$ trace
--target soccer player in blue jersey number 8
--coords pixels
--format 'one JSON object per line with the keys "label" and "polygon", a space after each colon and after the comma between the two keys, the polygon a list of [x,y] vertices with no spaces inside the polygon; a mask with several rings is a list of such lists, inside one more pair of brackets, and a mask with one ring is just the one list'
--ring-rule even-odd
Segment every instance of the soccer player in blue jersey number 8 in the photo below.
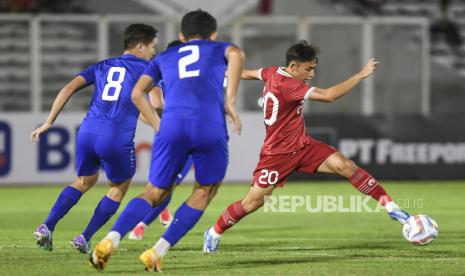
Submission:
{"label": "soccer player in blue jersey number 8", "polygon": [[[176,175],[190,154],[194,162],[196,182],[192,194],[176,211],[172,222],[166,231],[154,246],[139,256],[147,271],[161,271],[163,257],[197,222],[216,193],[225,175],[228,162],[228,137],[225,119],[225,112],[229,115],[236,132],[240,132],[241,124],[235,108],[236,95],[243,63],[243,53],[238,47],[226,42],[215,42],[216,34],[216,20],[205,11],[197,10],[186,14],[182,19],[180,39],[185,43],[167,50],[156,57],[150,64],[135,86],[132,95],[134,102],[148,122],[155,121],[150,105],[144,95],[154,84],[163,79],[165,90],[165,104],[160,129],[153,144],[151,165],[148,185],[143,193],[129,202],[106,237],[94,247],[90,260],[97,269],[103,269],[118,246],[122,237],[137,225],[153,207],[161,208],[169,199]],[[223,83],[226,70],[228,74],[228,84],[224,100]]]}
{"label": "soccer player in blue jersey number 8", "polygon": [[[75,92],[89,85],[94,84],[94,91],[88,112],[81,124],[78,133],[76,143],[76,159],[77,179],[60,193],[46,220],[33,232],[39,246],[48,251],[52,250],[52,234],[58,221],[78,202],[82,195],[95,185],[98,179],[100,166],[102,166],[109,181],[109,191],[98,204],[86,229],[71,241],[72,247],[83,253],[88,253],[90,239],[116,212],[128,188],[135,171],[134,138],[139,111],[131,100],[131,92],[136,82],[142,74],[154,55],[157,42],[157,30],[150,26],[143,24],[132,24],[125,29],[124,36],[124,44],[125,50],[122,56],[106,59],[90,66],[81,72],[61,90],[54,101],[49,115],[45,123],[32,132],[31,137],[35,141],[39,139],[40,135],[49,129],[66,103]],[[156,131],[159,127],[159,118],[154,116],[150,124]]]}

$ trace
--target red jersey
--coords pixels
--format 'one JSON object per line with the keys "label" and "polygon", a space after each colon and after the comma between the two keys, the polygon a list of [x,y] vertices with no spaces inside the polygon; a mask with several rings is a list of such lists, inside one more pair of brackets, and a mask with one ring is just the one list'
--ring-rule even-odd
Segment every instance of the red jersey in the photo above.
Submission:
{"label": "red jersey", "polygon": [[305,123],[302,110],[305,100],[307,100],[314,89],[309,86],[304,82],[296,79],[279,67],[274,66],[265,68],[259,69],[259,76],[265,83],[263,94],[263,103],[264,121],[266,129],[266,134],[264,144],[261,150],[261,154],[268,155],[272,155],[295,152],[297,150],[302,148],[310,143],[310,138],[306,133]]}

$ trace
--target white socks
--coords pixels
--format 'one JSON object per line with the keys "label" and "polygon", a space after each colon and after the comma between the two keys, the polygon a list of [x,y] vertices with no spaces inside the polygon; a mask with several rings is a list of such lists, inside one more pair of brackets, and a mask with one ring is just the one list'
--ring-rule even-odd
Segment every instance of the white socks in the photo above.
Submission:
{"label": "white socks", "polygon": [[110,231],[105,237],[104,239],[110,239],[115,250],[118,247],[121,239],[121,235],[117,232],[115,231]]}
{"label": "white socks", "polygon": [[387,211],[388,212],[390,213],[391,212],[395,209],[400,209],[400,207],[393,201],[388,202],[385,206],[385,207]]}
{"label": "white socks", "polygon": [[210,227],[208,231],[208,233],[214,237],[215,238],[219,238],[223,235],[218,233],[214,230],[214,227]]}
{"label": "white socks", "polygon": [[168,241],[167,242],[164,238],[160,238],[156,244],[153,247],[159,257],[163,258],[167,253],[171,246]]}

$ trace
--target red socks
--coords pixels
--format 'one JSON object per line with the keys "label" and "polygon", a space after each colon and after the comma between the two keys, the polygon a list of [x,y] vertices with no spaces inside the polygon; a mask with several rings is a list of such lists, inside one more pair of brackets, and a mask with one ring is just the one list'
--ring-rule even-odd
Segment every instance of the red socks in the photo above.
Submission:
{"label": "red socks", "polygon": [[367,172],[361,168],[357,168],[356,172],[348,179],[356,189],[362,193],[370,196],[376,200],[382,205],[385,206],[388,202],[393,201],[374,177]]}
{"label": "red socks", "polygon": [[216,233],[221,234],[225,231],[230,228],[235,224],[241,219],[247,215],[243,208],[241,201],[243,200],[240,200],[236,202],[227,207],[226,209],[219,218],[214,226],[214,229]]}

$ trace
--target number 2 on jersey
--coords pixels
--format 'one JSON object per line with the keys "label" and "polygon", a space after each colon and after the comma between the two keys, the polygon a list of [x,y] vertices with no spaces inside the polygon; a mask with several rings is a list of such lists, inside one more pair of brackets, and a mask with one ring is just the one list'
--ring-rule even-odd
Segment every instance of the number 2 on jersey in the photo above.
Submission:
{"label": "number 2 on jersey", "polygon": [[[114,101],[118,100],[122,87],[121,85],[124,79],[126,68],[122,67],[111,67],[108,73],[107,78],[107,83],[104,88],[102,94],[102,99],[108,101]],[[112,95],[111,96],[109,92],[112,87],[114,91]],[[118,77],[115,81],[114,78],[115,73],[118,73]]]}
{"label": "number 2 on jersey", "polygon": [[188,66],[195,63],[199,60],[199,46],[197,45],[186,45],[188,46],[181,47],[178,51],[178,53],[187,52],[185,51],[190,51],[190,54],[187,55],[179,59],[178,65],[179,71],[179,77],[180,79],[193,77],[197,77],[201,74],[199,69],[195,70],[187,70],[187,66]]}

